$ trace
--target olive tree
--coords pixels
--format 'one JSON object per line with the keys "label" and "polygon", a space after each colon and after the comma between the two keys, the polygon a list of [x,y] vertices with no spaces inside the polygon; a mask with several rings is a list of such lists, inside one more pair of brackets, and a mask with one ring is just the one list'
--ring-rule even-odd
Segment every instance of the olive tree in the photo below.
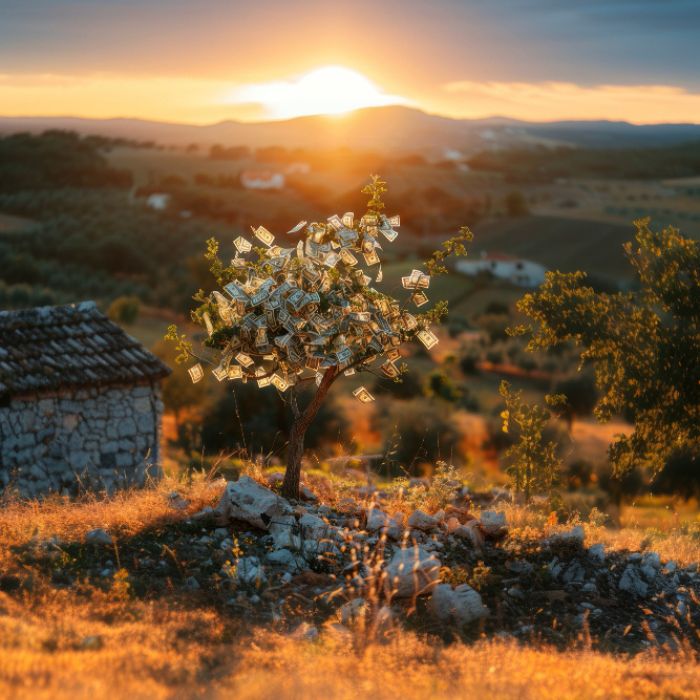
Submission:
{"label": "olive tree", "polygon": [[635,427],[630,434],[618,435],[610,447],[610,456],[616,471],[620,473],[635,466],[643,466],[658,472],[678,449],[697,449],[700,438],[700,243],[682,236],[673,226],[658,232],[650,230],[648,219],[636,222],[636,238],[624,246],[626,254],[635,274],[635,285],[631,291],[611,293],[597,291],[586,284],[586,275],[581,272],[570,273],[550,272],[539,289],[524,296],[517,309],[532,320],[512,331],[529,335],[529,349],[549,348],[562,343],[573,343],[579,352],[580,366],[593,365],[599,395],[594,411],[598,419],[605,421],[618,414],[632,418]]}
{"label": "olive tree", "polygon": [[[199,360],[189,371],[194,382],[203,378],[202,363],[212,363],[214,377],[220,381],[255,382],[260,389],[276,390],[288,402],[294,417],[289,436],[283,493],[289,497],[298,498],[305,435],[332,385],[341,377],[375,370],[391,380],[399,380],[406,367],[401,361],[401,345],[416,338],[429,350],[439,341],[430,328],[446,315],[447,303],[439,300],[428,312],[418,313],[418,309],[427,304],[431,276],[447,272],[444,262],[448,255],[466,255],[465,243],[473,237],[466,226],[424,262],[421,270],[415,270],[401,279],[406,298],[403,303],[381,288],[383,244],[395,241],[400,218],[383,214],[386,184],[376,175],[362,191],[370,196],[365,215],[356,218],[352,212],[331,216],[324,222],[301,222],[288,231],[282,244],[262,225],[252,231],[260,246],[241,236],[234,241],[235,257],[226,265],[219,257],[219,242],[210,238],[206,255],[218,289],[206,293],[201,290],[193,298],[200,304],[192,313],[192,319],[206,329],[207,337],[204,343],[208,354],[195,353],[191,342],[171,326],[166,337],[178,343],[180,361]],[[315,383],[316,388],[305,406],[299,405],[297,388],[306,383]],[[361,403],[375,400],[366,387],[358,386],[352,393]]]}

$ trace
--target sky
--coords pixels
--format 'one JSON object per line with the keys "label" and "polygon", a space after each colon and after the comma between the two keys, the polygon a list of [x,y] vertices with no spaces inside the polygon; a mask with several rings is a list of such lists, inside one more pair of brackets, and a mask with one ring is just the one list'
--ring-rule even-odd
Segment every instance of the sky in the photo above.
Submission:
{"label": "sky", "polygon": [[252,121],[287,118],[310,113],[341,113],[356,107],[401,104],[456,118],[477,118],[497,115],[537,121],[564,119],[614,119],[637,123],[700,122],[700,0],[379,0],[0,0],[0,116],[52,115],[98,117],[136,117],[176,122],[209,123],[229,119]]}

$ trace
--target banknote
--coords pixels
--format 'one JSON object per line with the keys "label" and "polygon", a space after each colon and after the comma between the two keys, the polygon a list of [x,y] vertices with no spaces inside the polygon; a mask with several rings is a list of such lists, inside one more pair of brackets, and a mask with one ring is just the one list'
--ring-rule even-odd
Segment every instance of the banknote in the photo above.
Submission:
{"label": "banknote", "polygon": [[239,253],[246,253],[252,250],[252,244],[248,240],[241,236],[238,236],[233,242],[236,249]]}
{"label": "banknote", "polygon": [[253,232],[256,238],[257,238],[267,246],[271,246],[274,240],[274,235],[268,230],[263,226],[258,226]]}
{"label": "banknote", "polygon": [[239,352],[235,357],[236,361],[242,366],[247,368],[254,365],[254,360],[247,353]]}
{"label": "banknote", "polygon": [[298,232],[302,230],[307,223],[307,221],[303,220],[296,225],[288,231],[286,232],[289,234],[293,234]]}
{"label": "banknote", "polygon": [[354,397],[355,397],[361,402],[365,403],[369,403],[375,400],[371,393],[363,386],[360,386],[352,392]]}
{"label": "banknote", "polygon": [[426,349],[430,349],[435,346],[438,342],[437,336],[429,330],[425,329],[418,332],[417,336],[420,341],[426,348]]}
{"label": "banknote", "polygon": [[188,372],[191,379],[192,383],[197,383],[203,378],[204,374],[203,369],[200,363],[198,363],[188,369]]}

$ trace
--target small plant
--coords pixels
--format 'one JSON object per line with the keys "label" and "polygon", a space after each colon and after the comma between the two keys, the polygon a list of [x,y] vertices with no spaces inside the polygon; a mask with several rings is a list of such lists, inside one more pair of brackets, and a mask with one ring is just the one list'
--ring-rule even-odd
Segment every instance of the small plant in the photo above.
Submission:
{"label": "small plant", "polygon": [[[551,414],[545,407],[535,404],[527,404],[522,397],[522,391],[512,391],[509,382],[502,381],[499,391],[505,402],[505,409],[501,414],[503,432],[513,435],[515,442],[506,451],[504,455],[507,463],[507,469],[514,492],[523,496],[527,504],[535,493],[550,493],[558,478],[563,461],[558,457],[556,443],[545,440],[544,431],[551,418]],[[565,399],[559,395],[546,395],[545,400],[549,406],[561,405]]]}

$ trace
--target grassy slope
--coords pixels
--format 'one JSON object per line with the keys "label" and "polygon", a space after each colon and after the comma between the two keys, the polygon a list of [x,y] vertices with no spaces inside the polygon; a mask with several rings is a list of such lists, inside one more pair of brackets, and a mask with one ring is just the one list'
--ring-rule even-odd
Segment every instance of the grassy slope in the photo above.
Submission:
{"label": "grassy slope", "polygon": [[582,269],[598,275],[602,275],[617,279],[629,276],[630,269],[622,250],[622,244],[634,235],[634,227],[591,221],[537,216],[501,220],[474,226],[475,238],[473,249],[477,255],[479,250],[498,251],[539,262],[549,268],[567,272]]}
{"label": "grassy slope", "polygon": [[[187,515],[218,499],[222,483],[196,480],[190,487],[167,480],[154,489],[118,495],[109,501],[9,503],[0,514],[0,697],[53,698],[183,698],[204,696],[214,698],[458,698],[464,697],[579,698],[695,698],[700,677],[700,668],[690,651],[673,656],[644,654],[629,660],[593,651],[584,637],[565,652],[542,646],[535,639],[521,646],[493,639],[445,646],[437,640],[398,630],[382,642],[369,641],[360,629],[349,632],[327,628],[315,643],[282,633],[282,628],[256,625],[254,607],[244,616],[216,603],[216,592],[183,590],[181,581],[198,562],[184,559],[165,545],[167,532],[183,528]],[[145,595],[114,578],[101,583],[80,580],[66,586],[61,569],[88,565],[97,548],[81,544],[87,531],[96,526],[104,526],[117,537],[113,551],[99,552],[99,557],[110,556],[132,576],[138,576],[139,559],[152,552],[167,561],[169,586],[158,595]],[[681,530],[651,531],[636,530],[608,531],[587,524],[588,542],[605,541],[611,548],[647,545],[680,563],[700,560],[697,541]],[[545,517],[512,508],[507,514],[515,532],[541,531]],[[313,604],[312,580],[308,600],[285,601],[285,609],[302,619]],[[173,508],[167,495],[175,488],[190,502],[183,511]],[[31,559],[38,545],[57,535],[64,541],[41,550],[40,559]]]}

